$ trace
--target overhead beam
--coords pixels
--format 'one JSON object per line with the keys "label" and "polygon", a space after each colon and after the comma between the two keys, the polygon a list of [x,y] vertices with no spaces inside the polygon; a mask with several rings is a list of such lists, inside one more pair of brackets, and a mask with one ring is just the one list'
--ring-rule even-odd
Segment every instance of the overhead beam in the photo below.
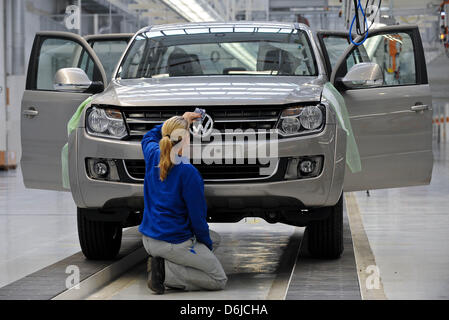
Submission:
{"label": "overhead beam", "polygon": [[271,10],[282,9],[298,8],[305,7],[327,7],[328,5],[328,0],[312,0],[314,1],[306,0],[271,0],[269,4]]}

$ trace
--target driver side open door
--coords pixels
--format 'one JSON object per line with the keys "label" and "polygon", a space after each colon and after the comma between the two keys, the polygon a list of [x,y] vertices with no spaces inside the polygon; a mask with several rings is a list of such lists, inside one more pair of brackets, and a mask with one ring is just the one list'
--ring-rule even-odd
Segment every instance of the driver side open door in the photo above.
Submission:
{"label": "driver side open door", "polygon": [[[62,92],[54,89],[54,77],[56,72],[62,68],[76,67],[84,70],[92,81],[101,81],[105,86],[107,82],[106,75],[100,61],[88,43],[79,35],[67,32],[40,32],[36,34],[29,62],[25,91],[22,100],[21,132],[22,150],[21,165],[24,183],[27,188],[31,188],[55,190],[62,190],[61,155],[61,149],[67,141],[67,124],[79,105],[93,93],[86,92]],[[88,55],[85,60],[79,57]]]}

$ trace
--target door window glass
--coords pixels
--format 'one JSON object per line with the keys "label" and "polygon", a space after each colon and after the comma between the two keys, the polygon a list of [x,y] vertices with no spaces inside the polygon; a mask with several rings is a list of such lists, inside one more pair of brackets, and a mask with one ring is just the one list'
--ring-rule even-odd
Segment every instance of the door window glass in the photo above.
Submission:
{"label": "door window glass", "polygon": [[93,70],[89,73],[89,65],[93,69],[94,64],[91,58],[86,55],[85,62],[80,64],[79,61],[82,50],[83,52],[83,47],[78,43],[69,39],[53,38],[49,38],[42,41],[38,58],[36,85],[35,88],[38,90],[54,90],[54,77],[56,72],[61,68],[80,67],[86,72],[92,81]]}
{"label": "door window glass", "polygon": [[379,35],[368,38],[364,45],[365,48],[371,61],[377,63],[382,69],[384,76],[384,86],[406,85],[411,84],[416,84],[416,71],[414,49],[412,38],[408,33],[395,33],[393,34],[387,34]]}
{"label": "door window glass", "polygon": [[[348,37],[336,36],[331,36],[323,35],[323,42],[327,52],[331,68],[333,69],[337,62],[349,45],[349,41]],[[367,57],[363,47],[361,48],[356,48],[349,56],[346,61],[346,67],[345,72],[351,69],[351,67],[358,63],[366,61]]]}
{"label": "door window glass", "polygon": [[107,80],[110,81],[114,70],[121,57],[127,46],[128,41],[120,39],[121,40],[117,40],[97,41],[93,42],[92,47],[98,57],[102,63],[107,77]]}
{"label": "door window glass", "polygon": [[86,50],[83,50],[82,53],[81,57],[79,60],[79,62],[78,67],[84,70],[89,78],[89,79],[93,79],[94,77],[94,64],[92,60],[89,56]]}
{"label": "door window glass", "polygon": [[[340,37],[328,37],[324,36],[323,41],[327,49],[327,51],[331,66],[334,67],[340,57],[348,46],[348,40],[344,38]],[[354,63],[354,58],[353,53],[350,58],[347,59],[347,65],[351,67]],[[348,70],[351,68],[347,68]]]}

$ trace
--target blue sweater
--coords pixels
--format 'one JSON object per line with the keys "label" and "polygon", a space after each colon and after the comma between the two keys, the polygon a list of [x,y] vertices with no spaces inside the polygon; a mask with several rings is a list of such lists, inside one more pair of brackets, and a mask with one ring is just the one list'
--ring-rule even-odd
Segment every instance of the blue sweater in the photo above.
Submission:
{"label": "blue sweater", "polygon": [[[209,233],[209,228],[206,221],[207,209],[204,192],[204,182],[198,170],[191,164],[185,161],[173,166],[169,172],[167,178],[162,182],[159,177],[160,171],[158,167],[160,156],[159,142],[161,138],[161,129],[162,125],[158,125],[145,134],[141,143],[146,165],[146,169],[144,181],[144,202],[145,206],[142,223],[139,227],[139,231],[146,236],[171,243],[182,243],[193,236],[212,250],[212,243]],[[185,159],[178,156],[178,160]]]}

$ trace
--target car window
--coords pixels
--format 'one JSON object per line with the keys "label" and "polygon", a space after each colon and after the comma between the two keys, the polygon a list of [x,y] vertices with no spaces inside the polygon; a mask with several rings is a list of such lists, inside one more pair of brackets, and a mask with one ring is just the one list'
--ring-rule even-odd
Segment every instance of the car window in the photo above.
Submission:
{"label": "car window", "polygon": [[[331,69],[332,70],[344,52],[350,44],[348,37],[338,36],[332,36],[324,35],[322,40],[326,49]],[[366,52],[361,48],[356,48],[346,60],[346,68],[344,71],[346,72],[351,69],[354,65],[367,60]]]}
{"label": "car window", "polygon": [[384,86],[407,85],[416,84],[416,70],[414,48],[413,41],[409,33],[394,33],[392,34],[386,34],[369,37],[364,46],[371,61],[377,63],[382,69],[384,76]]}
{"label": "car window", "polygon": [[[390,33],[386,34],[382,34],[369,37],[363,44],[357,47],[354,52],[366,53],[366,59],[363,55],[363,61],[357,61],[357,63],[364,62],[373,62],[379,65],[382,71],[384,78],[383,86],[413,85],[417,83],[416,67],[415,62],[415,53],[413,40],[410,34],[406,33]],[[346,63],[339,71],[337,77],[343,77],[347,72],[346,66],[354,65],[354,53],[347,57]]]}
{"label": "car window", "polygon": [[[38,57],[37,75],[35,88],[38,90],[54,90],[54,77],[56,72],[61,68],[78,67],[78,58],[80,53],[83,49],[81,45],[75,41],[69,39],[55,38],[49,38],[43,40],[40,47],[40,51]],[[93,65],[92,59],[86,55],[86,62],[90,61],[90,64]],[[86,71],[86,68],[89,63],[86,63],[84,70]]]}
{"label": "car window", "polygon": [[[98,57],[102,64],[106,74],[108,82],[111,80],[112,74],[115,68],[127,46],[128,41],[124,39],[114,39],[110,40],[100,40],[90,41],[89,43]],[[86,72],[90,77],[91,73],[93,76],[93,64],[87,65],[89,61],[87,54],[85,51],[81,60],[81,64],[82,68],[87,68],[88,72]]]}
{"label": "car window", "polygon": [[90,59],[88,54],[86,50],[83,49],[79,62],[78,67],[84,70],[89,78],[89,79],[93,79],[94,68],[94,64],[92,60],[93,59]]}
{"label": "car window", "polygon": [[269,30],[254,28],[239,28],[221,28],[215,28],[207,28],[203,31],[198,28],[176,30],[153,31],[140,34],[136,37],[119,70],[119,78],[164,77],[214,75],[261,75],[276,76],[280,75],[295,76],[316,76],[317,71],[315,58],[308,37],[305,32],[292,29],[273,28]]}

